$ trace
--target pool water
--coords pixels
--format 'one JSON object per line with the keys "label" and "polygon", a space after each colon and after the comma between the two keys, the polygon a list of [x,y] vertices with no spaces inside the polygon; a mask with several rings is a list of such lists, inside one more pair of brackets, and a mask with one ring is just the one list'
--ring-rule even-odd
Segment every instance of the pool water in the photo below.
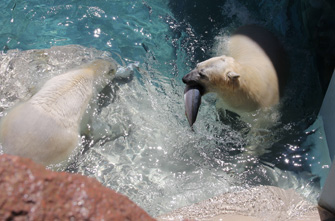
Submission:
{"label": "pool water", "polygon": [[[112,57],[123,66],[136,62],[140,63],[139,68],[134,70],[134,76],[126,81],[114,81],[97,97],[100,107],[94,112],[92,128],[104,128],[92,139],[83,139],[83,144],[78,147],[78,152],[64,170],[94,177],[104,185],[126,195],[153,216],[230,191],[238,190],[255,185],[273,185],[285,188],[293,188],[315,203],[320,189],[320,175],[311,173],[311,165],[320,164],[321,160],[314,156],[310,146],[304,146],[304,141],[315,133],[307,128],[315,121],[323,96],[319,84],[313,57],[301,30],[302,23],[297,16],[300,4],[287,1],[239,1],[235,0],[215,1],[207,6],[217,9],[217,14],[200,21],[202,13],[191,8],[201,7],[201,1],[195,1],[191,5],[184,1],[140,0],[120,1],[116,0],[94,1],[49,1],[45,3],[38,1],[2,0],[0,20],[2,28],[0,32],[1,53],[0,82],[0,118],[4,115],[5,111],[17,103],[30,97],[43,79],[47,79],[68,69],[97,58]],[[248,127],[232,115],[222,121],[215,107],[215,95],[205,95],[203,100],[194,130],[190,129],[184,113],[182,77],[198,62],[211,56],[221,54],[228,35],[237,27],[247,23],[254,23],[267,27],[284,43],[291,63],[291,78],[280,107],[281,119],[255,137],[247,136]],[[252,141],[258,151],[250,152],[247,145]],[[329,165],[321,165],[325,171]]]}

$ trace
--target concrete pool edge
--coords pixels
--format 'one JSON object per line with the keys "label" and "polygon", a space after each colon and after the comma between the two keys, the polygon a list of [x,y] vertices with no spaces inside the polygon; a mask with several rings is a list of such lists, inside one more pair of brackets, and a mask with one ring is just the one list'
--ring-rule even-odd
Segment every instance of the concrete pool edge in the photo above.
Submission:
{"label": "concrete pool edge", "polygon": [[313,204],[306,200],[292,189],[285,190],[274,186],[258,186],[255,187],[235,192],[226,193],[195,204],[178,209],[168,214],[158,217],[158,220],[238,220],[242,221],[271,220],[301,220],[308,221],[319,220],[319,216],[316,205]]}
{"label": "concrete pool edge", "polygon": [[334,71],[331,80],[320,110],[319,116],[321,116],[324,123],[324,128],[326,136],[327,143],[328,145],[329,155],[332,161],[332,165],[324,186],[323,188],[318,202],[320,214],[322,220],[327,220],[331,218],[335,219],[335,193],[334,189],[335,175],[335,164],[334,160],[335,150],[335,140],[334,131],[335,117],[334,113],[335,109],[335,104],[334,100],[335,96],[335,76],[334,78],[335,69]]}

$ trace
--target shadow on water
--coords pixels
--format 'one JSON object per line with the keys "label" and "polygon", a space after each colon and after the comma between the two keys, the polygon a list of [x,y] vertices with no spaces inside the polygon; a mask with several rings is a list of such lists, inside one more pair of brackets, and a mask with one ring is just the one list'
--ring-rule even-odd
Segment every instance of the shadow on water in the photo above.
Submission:
{"label": "shadow on water", "polygon": [[[169,6],[172,12],[181,25],[193,29],[194,34],[199,42],[194,51],[192,56],[196,57],[195,58],[196,62],[209,58],[209,56],[205,51],[209,51],[214,42],[214,36],[218,35],[223,27],[232,22],[232,19],[228,19],[222,15],[222,6],[224,1],[214,0],[210,2],[198,0],[194,1],[190,0],[183,0],[179,1],[169,0]],[[193,47],[190,45],[186,47]]]}

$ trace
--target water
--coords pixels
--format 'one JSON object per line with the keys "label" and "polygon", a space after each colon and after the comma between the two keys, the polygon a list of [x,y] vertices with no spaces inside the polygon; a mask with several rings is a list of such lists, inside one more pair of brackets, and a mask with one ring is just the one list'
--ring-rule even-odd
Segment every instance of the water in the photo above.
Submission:
{"label": "water", "polygon": [[[273,185],[285,188],[293,188],[314,202],[319,193],[319,174],[311,174],[310,164],[318,162],[303,143],[310,134],[305,131],[316,117],[322,98],[313,58],[301,31],[301,22],[296,15],[299,11],[299,4],[286,1],[239,1],[227,0],[208,4],[217,11],[209,10],[213,14],[211,19],[201,20],[201,10],[191,18],[187,12],[195,6],[185,1],[180,2],[151,0],[145,1],[49,1],[43,4],[38,1],[5,1],[0,2],[1,9],[0,18],[1,25],[0,40],[2,51],[0,73],[0,117],[4,116],[5,111],[17,103],[30,97],[43,81],[65,70],[97,58],[112,57],[122,65],[140,61],[139,68],[130,81],[114,81],[99,97],[100,108],[94,112],[92,127],[96,129],[94,140],[84,140],[83,146],[73,158],[70,165],[66,170],[94,177],[106,186],[126,195],[153,216],[230,191],[237,190],[256,185]],[[260,157],[257,150],[253,155],[247,148],[251,138],[245,134],[247,129],[243,123],[232,117],[222,123],[215,107],[215,95],[205,95],[193,132],[188,126],[183,107],[183,86],[181,79],[196,63],[213,55],[219,54],[230,32],[235,28],[248,22],[257,23],[268,28],[284,42],[291,62],[291,78],[281,106],[281,119],[269,130],[253,138],[253,142],[264,154]],[[53,48],[49,50],[33,50],[73,44],[80,45]],[[201,1],[194,2],[200,5]]]}

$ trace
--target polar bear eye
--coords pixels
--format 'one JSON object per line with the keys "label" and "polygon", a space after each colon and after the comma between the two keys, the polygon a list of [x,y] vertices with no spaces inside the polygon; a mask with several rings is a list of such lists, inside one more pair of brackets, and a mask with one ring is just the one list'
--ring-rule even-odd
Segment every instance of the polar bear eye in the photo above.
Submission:
{"label": "polar bear eye", "polygon": [[199,72],[200,77],[203,78],[205,77],[204,70],[202,68]]}

